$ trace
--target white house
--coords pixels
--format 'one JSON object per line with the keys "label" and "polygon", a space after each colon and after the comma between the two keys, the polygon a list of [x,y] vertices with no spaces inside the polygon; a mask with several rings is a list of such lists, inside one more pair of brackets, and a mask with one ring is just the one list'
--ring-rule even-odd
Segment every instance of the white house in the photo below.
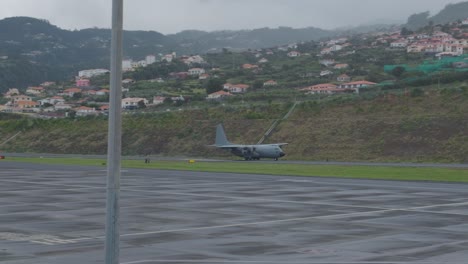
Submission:
{"label": "white house", "polygon": [[200,64],[205,63],[204,59],[201,56],[197,55],[193,55],[195,56],[191,56],[184,59],[183,60],[184,63],[189,65],[192,64]]}
{"label": "white house", "polygon": [[69,104],[62,103],[58,103],[54,105],[54,109],[57,110],[67,110],[72,108],[73,107]]}
{"label": "white house", "polygon": [[153,99],[153,105],[158,105],[164,103],[164,102],[166,98],[167,97],[159,96],[154,96]]}
{"label": "white house", "polygon": [[406,40],[400,40],[393,42],[389,45],[393,48],[403,48],[407,47],[408,43]]}
{"label": "white house", "polygon": [[427,44],[425,47],[425,52],[432,53],[437,53],[444,52],[444,44],[442,43],[434,43],[432,44]]}
{"label": "white house", "polygon": [[156,56],[154,55],[147,55],[145,58],[146,64],[148,65],[152,64],[156,62]]}
{"label": "white house", "polygon": [[456,45],[446,45],[444,46],[444,50],[445,52],[449,52],[454,53],[454,55],[458,56],[463,55],[464,51],[464,47],[463,45],[459,45],[455,44]]}
{"label": "white house", "polygon": [[96,91],[96,95],[102,96],[105,95],[109,94],[111,92],[107,89],[103,89]]}
{"label": "white house", "polygon": [[204,73],[206,74],[203,74],[199,75],[199,80],[205,80],[209,78],[210,76],[211,75]]}
{"label": "white house", "polygon": [[76,115],[78,116],[82,116],[95,115],[98,113],[95,108],[88,107],[84,106],[80,106],[80,107],[73,109],[76,111]]}
{"label": "white house", "polygon": [[10,98],[15,95],[20,95],[20,93],[18,89],[16,88],[9,88],[9,89],[4,95],[5,98]]}
{"label": "white house", "polygon": [[89,69],[87,70],[83,70],[78,72],[78,76],[81,78],[90,78],[94,76],[97,76],[102,75],[110,72],[106,69]]}
{"label": "white house", "polygon": [[343,46],[341,45],[336,44],[338,45],[334,45],[330,47],[330,51],[335,52],[335,51],[339,51],[343,49]]}
{"label": "white house", "polygon": [[209,100],[220,99],[225,97],[232,96],[232,94],[228,92],[221,90],[222,91],[215,92],[208,95],[207,98]]}
{"label": "white house", "polygon": [[337,80],[339,82],[349,82],[351,79],[351,77],[345,74],[343,74],[339,76],[338,75]]}
{"label": "white house", "polygon": [[174,102],[181,101],[179,102],[184,102],[185,100],[185,98],[181,95],[177,96],[170,97],[172,98],[170,99]]}
{"label": "white house", "polygon": [[249,85],[243,84],[233,84],[227,88],[228,91],[232,93],[242,93],[246,92],[249,87]]}
{"label": "white house", "polygon": [[135,62],[132,64],[133,68],[144,67],[148,66],[147,65],[147,64],[146,60],[141,60],[136,62]]}
{"label": "white house", "polygon": [[449,37],[451,37],[453,36],[449,34],[441,31],[437,31],[433,33],[432,36],[434,38],[441,39]]}
{"label": "white house", "polygon": [[306,94],[331,94],[335,93],[341,89],[338,89],[336,85],[329,83],[325,83],[323,84],[319,84],[308,87],[301,89],[302,91],[306,91]]}
{"label": "white house", "polygon": [[320,64],[325,66],[327,67],[335,64],[335,60],[331,59],[324,59],[319,61]]}
{"label": "white house", "polygon": [[205,73],[205,70],[202,68],[192,68],[188,70],[189,75],[194,76],[200,76],[200,75]]}
{"label": "white house", "polygon": [[45,91],[46,90],[42,87],[28,87],[26,91],[26,94],[36,95],[40,95],[44,93]]}
{"label": "white house", "polygon": [[349,67],[349,65],[344,63],[340,63],[342,64],[337,64],[332,68],[337,69],[344,69]]}
{"label": "white house", "polygon": [[320,77],[331,75],[333,74],[333,72],[329,70],[325,70],[320,72]]}
{"label": "white house", "polygon": [[138,107],[139,102],[143,102],[146,106],[148,104],[148,100],[145,98],[139,98],[135,97],[133,98],[126,98],[122,99],[122,108],[125,108]]}
{"label": "white house", "polygon": [[419,53],[423,51],[424,51],[425,47],[426,46],[422,45],[414,44],[415,45],[411,45],[407,47],[407,53]]}
{"label": "white house", "polygon": [[59,96],[55,96],[53,97],[47,98],[39,100],[38,99],[38,103],[42,106],[46,104],[49,104],[54,105],[60,103],[65,103],[65,99],[62,99],[64,98]]}
{"label": "white house", "polygon": [[376,85],[377,83],[366,81],[354,81],[356,82],[352,82],[341,84],[338,87],[341,89],[354,89],[356,93],[359,93],[359,89],[361,88],[370,87]]}
{"label": "white house", "polygon": [[265,82],[264,81],[263,86],[277,86],[277,82],[273,80],[269,80]]}
{"label": "white house", "polygon": [[133,63],[132,59],[126,59],[122,61],[122,70],[125,71],[131,71],[133,68]]}
{"label": "white house", "polygon": [[468,18],[467,18],[462,21],[462,25],[468,25]]}
{"label": "white house", "polygon": [[65,99],[63,97],[59,96],[54,96],[50,98],[50,104],[54,104],[53,105],[60,103],[65,103]]}
{"label": "white house", "polygon": [[11,102],[14,103],[21,101],[32,101],[32,98],[30,96],[22,95],[13,95],[15,96],[11,96]]}
{"label": "white house", "polygon": [[74,87],[76,88],[70,88],[65,90],[60,94],[65,95],[71,97],[75,96],[74,95],[74,94],[81,93],[82,91],[82,89],[78,88]]}
{"label": "white house", "polygon": [[329,47],[322,49],[320,53],[322,55],[330,54],[332,52],[331,48],[327,48]]}
{"label": "white house", "polygon": [[299,57],[301,55],[300,52],[296,51],[291,51],[287,53],[287,56],[292,58],[295,57]]}
{"label": "white house", "polygon": [[176,54],[174,51],[173,53],[164,55],[161,59],[161,61],[165,61],[170,63],[171,62],[176,58]]}

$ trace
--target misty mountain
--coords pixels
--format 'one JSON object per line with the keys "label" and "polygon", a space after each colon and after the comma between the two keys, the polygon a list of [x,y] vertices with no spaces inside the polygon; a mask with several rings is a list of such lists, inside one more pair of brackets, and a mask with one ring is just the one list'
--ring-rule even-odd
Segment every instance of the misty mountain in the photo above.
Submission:
{"label": "misty mountain", "polygon": [[[104,29],[94,28],[70,31],[62,29],[44,20],[28,17],[14,17],[0,20],[0,72],[0,91],[12,87],[22,87],[48,80],[60,81],[71,78],[80,70],[88,68],[109,68],[111,33],[111,29]],[[302,41],[318,40],[322,38],[335,36],[341,33],[340,31],[329,31],[311,27],[302,29],[295,29],[287,27],[281,27],[275,29],[265,28],[250,30],[204,32],[206,31],[189,30],[167,36],[155,31],[125,31],[123,40],[124,56],[136,60],[142,59],[149,54],[163,54],[175,51],[179,54],[201,54],[209,52],[219,52],[224,48],[230,48],[240,50],[271,47]]]}
{"label": "misty mountain", "polygon": [[[13,17],[0,20],[0,86],[0,90],[12,87],[22,87],[48,80],[59,81],[71,78],[80,70],[88,68],[109,68],[110,54],[111,29],[92,28],[79,30],[64,30],[44,20],[28,17]],[[313,27],[296,29],[288,27],[270,28],[262,28],[250,30],[232,30],[208,32],[197,30],[187,30],[175,34],[165,35],[155,31],[124,31],[124,56],[136,60],[142,59],[149,54],[164,54],[175,51],[179,54],[202,54],[210,52],[220,52],[224,48],[229,48],[233,50],[241,50],[267,48],[298,42],[326,39],[344,35],[358,34],[389,29],[390,25],[369,25],[331,30],[325,30]],[[448,5],[437,15],[429,18],[429,13],[415,14],[408,19],[408,24],[415,26],[424,26],[432,20],[436,23],[455,20],[466,17],[468,13],[468,2]]]}
{"label": "misty mountain", "polygon": [[449,4],[442,10],[437,14],[431,17],[429,12],[423,12],[411,15],[408,19],[407,23],[406,23],[405,27],[412,30],[416,30],[432,23],[435,25],[440,24],[444,24],[459,21],[457,20],[462,20],[468,17],[468,2],[461,2],[454,4]]}
{"label": "misty mountain", "polygon": [[311,27],[299,29],[295,29],[288,27],[280,27],[278,28],[262,28],[250,30],[224,31],[220,31],[208,32],[192,30],[182,32],[168,36],[176,42],[179,50],[183,50],[187,53],[204,53],[212,51],[221,51],[222,48],[229,48],[241,50],[246,49],[264,48],[278,46],[296,42],[318,40],[327,37],[337,36],[338,32],[324,30],[317,28]]}

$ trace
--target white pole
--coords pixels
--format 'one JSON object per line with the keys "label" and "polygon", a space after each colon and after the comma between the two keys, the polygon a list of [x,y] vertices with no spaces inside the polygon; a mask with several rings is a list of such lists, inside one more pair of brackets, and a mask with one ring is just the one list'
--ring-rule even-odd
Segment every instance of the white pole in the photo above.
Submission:
{"label": "white pole", "polygon": [[122,119],[121,113],[122,81],[122,60],[123,54],[122,45],[123,23],[123,0],[112,0],[112,28],[111,51],[110,99],[109,119],[108,136],[107,173],[107,184],[106,225],[105,264],[119,264],[119,202],[121,163],[121,141]]}

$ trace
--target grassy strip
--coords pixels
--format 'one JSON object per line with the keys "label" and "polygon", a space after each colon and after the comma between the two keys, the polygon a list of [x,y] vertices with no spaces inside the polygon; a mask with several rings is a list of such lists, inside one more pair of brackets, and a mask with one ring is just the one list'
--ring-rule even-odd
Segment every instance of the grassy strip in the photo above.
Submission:
{"label": "grassy strip", "polygon": [[[196,171],[215,172],[244,173],[278,175],[305,176],[324,176],[350,178],[383,179],[394,180],[446,181],[447,182],[468,182],[468,169],[447,168],[409,167],[362,166],[326,165],[317,165],[277,163],[235,162],[198,162],[190,163],[186,161],[153,161],[147,165],[141,160],[122,160],[122,167],[127,168],[137,168],[158,169],[177,170]],[[67,158],[22,158],[12,157],[7,160],[25,162],[51,164],[85,165],[90,166],[105,166],[105,160],[99,159]]]}

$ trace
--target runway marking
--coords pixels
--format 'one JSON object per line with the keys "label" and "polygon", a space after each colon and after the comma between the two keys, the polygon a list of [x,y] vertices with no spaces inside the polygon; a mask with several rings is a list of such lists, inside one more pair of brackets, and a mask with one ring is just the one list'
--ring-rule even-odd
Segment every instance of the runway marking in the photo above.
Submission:
{"label": "runway marking", "polygon": [[[373,211],[359,212],[319,216],[315,216],[276,220],[234,224],[214,226],[199,227],[168,230],[163,230],[135,233],[123,234],[122,237],[157,234],[161,233],[180,232],[215,229],[254,225],[260,225],[280,223],[296,221],[304,221],[316,219],[329,219],[370,214],[382,213],[394,211],[421,212],[450,215],[458,213],[431,212],[422,210],[445,206],[459,206],[468,205],[468,202],[463,202],[431,205],[406,208],[393,208],[353,205],[340,204],[317,202],[309,202],[293,201],[247,197],[238,197],[187,193],[177,192],[169,192],[153,190],[143,190],[131,188],[122,188],[123,191],[146,192],[184,196],[201,197],[218,198],[249,201],[259,201],[271,203],[285,203],[300,204],[323,205],[329,205],[354,208],[376,209]],[[37,239],[39,238],[32,238],[27,241],[34,243],[49,245],[53,245],[79,242],[88,240],[101,239],[106,237],[84,237],[73,239],[47,238]],[[65,186],[77,188],[104,189],[107,187],[99,187],[84,185],[70,185],[54,183],[47,183],[13,180],[0,180],[4,182],[26,183],[49,186]],[[444,189],[442,188],[432,188],[413,186],[391,186],[395,188],[406,189]],[[321,182],[318,184],[339,185],[353,185],[362,186],[366,184],[334,183]],[[229,182],[229,184],[239,184],[239,182]],[[208,183],[197,183],[200,184],[210,184]],[[375,186],[383,187],[380,184]],[[355,262],[358,263],[367,263],[365,262]],[[222,185],[227,183],[218,183]],[[466,214],[457,214],[461,216]],[[397,262],[388,262],[392,264]],[[248,184],[248,182],[241,182],[243,183]]]}
{"label": "runway marking", "polygon": [[[260,225],[281,223],[288,222],[306,221],[316,219],[320,220],[327,219],[332,219],[338,217],[342,217],[349,216],[370,214],[386,212],[393,211],[405,211],[420,212],[412,210],[419,207],[413,207],[415,208],[399,209],[390,209],[373,211],[352,213],[342,214],[329,215],[325,216],[314,216],[295,218],[275,220],[254,222],[223,225],[213,226],[198,227],[177,229],[169,230],[163,230],[143,232],[123,234],[119,235],[122,237],[128,237],[135,236],[156,234],[167,233],[172,233],[192,231],[214,229],[227,228],[234,227],[256,225]],[[88,239],[104,239],[104,236],[100,236],[93,238]],[[86,238],[81,238],[81,240],[86,240]]]}
{"label": "runway marking", "polygon": [[84,185],[73,185],[50,183],[38,182],[24,181],[12,180],[8,180],[0,179],[0,181],[15,183],[26,184],[32,184],[50,186],[57,186],[74,188],[78,188],[83,189],[83,188],[96,189],[104,189],[107,187],[105,186],[101,187]]}
{"label": "runway marking", "polygon": [[242,182],[216,182],[198,183],[194,183],[186,184],[182,182],[180,183],[168,183],[163,186],[166,187],[174,187],[183,186],[181,187],[189,186],[193,186],[204,185],[208,186],[217,185],[238,185],[236,184],[242,185],[246,185],[250,186],[253,184],[261,184],[265,182],[263,181],[244,181]]}
{"label": "runway marking", "polygon": [[[250,197],[244,197],[222,196],[217,195],[197,194],[189,193],[173,192],[169,192],[153,190],[146,190],[126,188],[121,188],[122,192],[123,191],[148,192],[153,193],[186,196],[200,197],[217,198],[223,199],[242,200],[259,201],[273,203],[284,203],[299,204],[320,205],[337,206],[351,208],[376,209],[374,210],[394,211],[398,210],[403,211],[414,211],[418,209],[430,208],[434,207],[447,206],[468,205],[468,202],[464,202],[452,204],[438,204],[426,206],[417,207],[413,208],[393,208],[381,207],[358,205],[340,204],[332,203],[314,202],[306,201],[308,202],[280,200]],[[26,183],[42,185],[51,186],[60,186],[80,188],[101,189],[106,189],[106,187],[98,187],[83,185],[79,185],[73,186],[61,184],[30,182],[24,181],[2,180],[7,182],[22,183]],[[424,211],[426,212],[444,214],[448,214],[450,213],[438,212]],[[354,213],[349,214],[358,214],[359,212]],[[360,212],[363,213],[368,213],[366,212]]]}
{"label": "runway marking", "polygon": [[[287,263],[284,261],[259,261],[237,260],[190,260],[181,259],[177,260],[142,260],[126,262],[122,262],[121,264],[133,264],[156,263],[154,262],[161,263],[219,263],[258,263],[260,264],[265,263],[278,264],[282,264]],[[286,261],[290,264],[321,264],[325,263],[330,264],[432,264],[437,263],[432,261],[370,261],[324,261],[316,260],[318,261],[310,260],[305,261]],[[466,262],[461,262],[443,261],[444,264],[466,264]]]}
{"label": "runway marking", "polygon": [[[360,179],[342,178],[345,180],[350,180],[363,181],[360,183],[350,183],[346,182],[332,181],[335,179],[318,179],[319,176],[315,177],[311,176],[308,180],[284,179],[279,179],[275,181],[280,182],[287,182],[304,183],[306,182],[314,184],[332,185],[334,186],[338,185],[347,186],[374,187],[382,188],[395,189],[412,189],[435,190],[442,190],[446,191],[448,187],[452,187],[451,191],[466,191],[466,187],[468,187],[467,183],[458,183],[466,186],[463,188],[454,184],[447,183],[441,182],[432,182],[438,184],[443,184],[448,186],[441,187],[432,187],[420,186],[404,185],[401,183],[410,183],[414,184],[419,183],[424,183],[423,181],[419,182],[409,182],[394,180],[381,180],[384,184],[380,184],[365,182],[366,181],[378,181],[380,180],[364,179]],[[461,189],[452,189],[454,187],[458,187]],[[391,185],[392,183],[397,185]],[[399,182],[402,185],[398,185]]]}
{"label": "runway marking", "polygon": [[[224,199],[241,200],[245,200],[267,202],[272,204],[275,203],[286,203],[297,204],[320,205],[335,206],[351,208],[358,208],[380,210],[387,210],[414,211],[420,209],[435,207],[446,206],[468,205],[468,202],[453,203],[445,204],[436,204],[427,206],[423,206],[411,208],[394,208],[382,207],[359,205],[340,204],[332,203],[316,202],[306,201],[308,202],[294,201],[282,200],[270,199],[251,197],[242,197],[224,196],[201,194],[184,193],[176,192],[170,192],[158,191],[146,190],[124,189],[128,191],[145,192],[152,192],[156,193],[186,196],[203,197]],[[450,214],[446,213],[442,212],[442,214]],[[435,213],[441,213],[439,212],[432,212]]]}
{"label": "runway marking", "polygon": [[[122,173],[123,172],[128,172],[131,170],[121,170],[120,172]],[[98,170],[98,172],[107,172],[107,170]]]}
{"label": "runway marking", "polygon": [[[371,214],[382,213],[394,211],[421,212],[426,213],[430,213],[452,215],[451,213],[431,212],[412,210],[414,208],[408,208],[406,209],[392,209],[372,211],[351,213],[330,215],[320,216],[314,216],[295,218],[274,220],[243,223],[223,225],[186,228],[165,230],[161,230],[135,233],[121,234],[120,237],[128,237],[159,234],[170,233],[188,232],[193,231],[225,228],[258,225],[275,224],[279,223],[292,222],[314,220],[325,220],[334,219],[352,216],[366,215]],[[96,237],[84,237],[73,239],[64,240],[69,243],[73,243],[82,241],[97,240],[101,240],[105,239],[105,236],[98,236]],[[457,241],[453,244],[458,244],[468,242],[468,241]],[[394,261],[389,263],[395,263]]]}
{"label": "runway marking", "polygon": [[405,208],[398,208],[386,209],[377,211],[359,212],[332,215],[326,216],[321,216],[317,218],[322,219],[331,219],[347,217],[352,216],[356,216],[377,213],[382,213],[396,211],[410,212],[427,213],[437,214],[450,215],[455,215],[468,216],[468,214],[455,213],[449,212],[430,211],[424,210],[420,210],[426,208],[440,207],[447,206],[451,206],[468,205],[468,202],[462,202],[464,203],[442,204],[432,205],[428,206],[424,206]]}
{"label": "runway marking", "polygon": [[37,244],[48,245],[52,245],[67,244],[76,243],[74,239],[62,239],[56,236],[44,234],[37,234],[33,235],[17,233],[7,232],[0,232],[0,239],[9,241],[22,242],[29,242]]}

